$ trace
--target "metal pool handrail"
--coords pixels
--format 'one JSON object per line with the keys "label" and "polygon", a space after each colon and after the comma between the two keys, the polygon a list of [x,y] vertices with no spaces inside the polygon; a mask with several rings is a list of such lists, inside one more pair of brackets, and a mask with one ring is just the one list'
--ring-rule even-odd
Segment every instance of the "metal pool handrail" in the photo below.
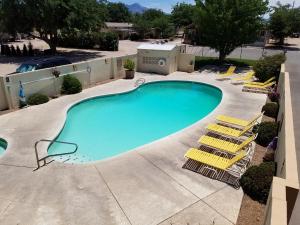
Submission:
{"label": "metal pool handrail", "polygon": [[[46,161],[48,158],[57,156],[70,155],[76,153],[78,149],[78,145],[75,143],[52,140],[42,139],[35,143],[35,152],[37,163],[37,168],[33,171],[35,171],[44,166],[47,164]],[[75,150],[71,152],[62,153],[56,154],[48,155],[42,158],[39,158],[38,152],[38,148],[37,148],[39,143],[41,143],[42,142],[49,142],[50,144],[50,145],[54,143],[65,144],[69,145],[73,145],[75,148]],[[44,163],[41,167],[40,163],[42,160]]]}
{"label": "metal pool handrail", "polygon": [[139,78],[135,83],[135,87],[137,87],[145,83],[147,81],[143,78]]}

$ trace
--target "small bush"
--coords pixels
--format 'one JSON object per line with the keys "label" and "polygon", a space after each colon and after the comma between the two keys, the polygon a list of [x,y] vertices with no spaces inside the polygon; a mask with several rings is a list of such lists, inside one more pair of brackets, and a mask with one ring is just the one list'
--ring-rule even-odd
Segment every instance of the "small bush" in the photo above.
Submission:
{"label": "small bush", "polygon": [[265,162],[263,163],[262,163],[258,166],[253,166],[248,169],[243,175],[240,180],[240,183],[245,193],[253,199],[260,202],[261,203],[265,204],[267,201],[272,181],[275,174],[276,168],[276,166],[274,162]]}
{"label": "small bush", "polygon": [[5,55],[5,45],[1,44],[1,49],[0,52],[1,50],[1,55]]}
{"label": "small bush", "polygon": [[268,145],[273,139],[273,138],[277,136],[278,132],[278,124],[275,122],[263,122],[257,126],[254,130],[257,129],[258,137],[257,135],[256,142],[264,147],[268,146]]}
{"label": "small bush", "polygon": [[263,112],[265,112],[264,115],[274,118],[277,118],[279,106],[278,107],[278,103],[274,102],[270,103],[268,103],[263,106],[262,111]]}
{"label": "small bush", "polygon": [[255,70],[255,75],[261,82],[265,82],[266,81],[272,77],[275,76],[277,80],[279,76],[281,68],[281,64],[285,62],[286,58],[284,54],[279,54],[271,56],[266,56],[262,58],[258,61],[256,63],[253,67],[254,72]]}
{"label": "small bush", "polygon": [[117,34],[116,33],[108,32],[104,33],[94,32],[80,32],[79,30],[73,29],[75,30],[63,30],[59,36],[58,39],[58,45],[62,47],[73,48],[91,49],[96,48],[100,50],[107,51],[118,51],[119,39]]}
{"label": "small bush", "polygon": [[16,51],[16,53],[18,57],[22,56],[22,54],[21,50],[19,46],[17,46]]}
{"label": "small bush", "polygon": [[142,36],[136,33],[132,33],[129,38],[131,41],[135,41],[142,40]]}
{"label": "small bush", "polygon": [[16,50],[14,45],[11,45],[10,49],[11,47],[11,54],[12,56],[16,56],[17,55]]}
{"label": "small bush", "polygon": [[23,48],[23,56],[26,56],[24,57],[28,56],[28,50],[26,45],[24,43]]}
{"label": "small bush", "polygon": [[124,64],[124,68],[128,70],[133,71],[135,68],[135,62],[130,59],[126,59],[125,63]]}
{"label": "small bush", "polygon": [[5,53],[7,56],[11,56],[12,54],[11,53],[11,49],[7,44],[5,48],[5,50],[6,48]]}
{"label": "small bush", "polygon": [[28,103],[30,105],[38,105],[43,104],[48,102],[49,100],[48,96],[41,94],[37,93],[32,95],[28,98],[27,104]]}
{"label": "small bush", "polygon": [[82,90],[82,86],[79,80],[75,77],[68,75],[67,75],[63,78],[63,82],[61,92],[64,94],[73,94],[80,93]]}
{"label": "small bush", "polygon": [[278,92],[274,92],[274,91],[268,94],[269,99],[273,102],[277,102],[278,103],[280,98],[280,94]]}
{"label": "small bush", "polygon": [[30,42],[29,41],[28,48],[28,55],[30,56],[34,56],[34,52],[32,43]]}

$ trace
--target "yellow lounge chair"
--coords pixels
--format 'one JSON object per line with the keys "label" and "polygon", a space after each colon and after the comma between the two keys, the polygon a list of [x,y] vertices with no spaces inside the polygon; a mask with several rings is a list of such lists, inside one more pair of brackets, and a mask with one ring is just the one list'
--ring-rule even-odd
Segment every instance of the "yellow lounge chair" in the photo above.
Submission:
{"label": "yellow lounge chair", "polygon": [[276,81],[274,81],[272,82],[264,85],[260,85],[248,84],[244,85],[244,88],[260,89],[266,89],[272,87],[275,83],[276,85]]}
{"label": "yellow lounge chair", "polygon": [[200,150],[192,148],[193,149],[189,149],[187,153],[185,155],[186,158],[191,159],[198,162],[206,165],[211,167],[226,171],[229,168],[241,160],[247,155],[245,151],[242,151],[231,159],[226,158],[219,156]]}
{"label": "yellow lounge chair", "polygon": [[230,66],[226,73],[218,75],[217,80],[222,80],[234,75],[235,73],[233,72],[237,69],[236,68],[235,66]]}
{"label": "yellow lounge chair", "polygon": [[263,86],[268,84],[275,80],[275,77],[273,77],[264,82],[247,82],[244,84],[249,85],[256,85]]}
{"label": "yellow lounge chair", "polygon": [[231,142],[216,138],[208,136],[203,136],[200,138],[198,142],[203,145],[207,146],[214,149],[223,151],[231,154],[235,154],[244,148],[250,145],[252,141],[254,141],[257,135],[256,134],[246,139],[241,143],[240,144],[236,144]]}
{"label": "yellow lounge chair", "polygon": [[254,76],[255,76],[255,72],[253,71],[249,71],[251,72],[248,72],[245,76],[233,78],[231,81],[231,83],[235,84],[239,84],[253,80]]}
{"label": "yellow lounge chair", "polygon": [[236,118],[228,116],[222,115],[217,116],[216,119],[218,122],[230,125],[233,125],[241,127],[245,127],[257,122],[258,119],[263,116],[263,113],[262,113],[258,115],[251,120],[249,120],[249,121]]}
{"label": "yellow lounge chair", "polygon": [[229,137],[238,138],[242,137],[243,136],[252,129],[255,124],[253,123],[249,125],[243,128],[245,129],[241,130],[240,130],[224,126],[216,124],[209,124],[206,128],[208,131],[221,135]]}

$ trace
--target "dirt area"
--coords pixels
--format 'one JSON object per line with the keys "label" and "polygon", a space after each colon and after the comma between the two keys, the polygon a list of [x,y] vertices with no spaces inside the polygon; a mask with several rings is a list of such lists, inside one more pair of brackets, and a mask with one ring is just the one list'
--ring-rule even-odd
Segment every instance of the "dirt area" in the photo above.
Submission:
{"label": "dirt area", "polygon": [[[253,200],[248,196],[245,194],[243,198],[241,207],[237,223],[236,225],[262,225],[264,217],[265,205]],[[257,144],[256,143],[255,153],[253,157],[252,164],[253,165],[259,165],[262,161],[263,163],[263,158],[265,154],[265,148]]]}
{"label": "dirt area", "polygon": [[[243,198],[239,215],[236,225],[262,225],[264,221],[265,205],[253,200],[248,196],[245,194]],[[266,148],[257,144],[256,143],[255,151],[251,164],[254,165],[258,165],[263,162],[263,156],[264,158],[266,152]],[[274,119],[266,116],[264,116],[262,120],[263,121],[274,121]]]}

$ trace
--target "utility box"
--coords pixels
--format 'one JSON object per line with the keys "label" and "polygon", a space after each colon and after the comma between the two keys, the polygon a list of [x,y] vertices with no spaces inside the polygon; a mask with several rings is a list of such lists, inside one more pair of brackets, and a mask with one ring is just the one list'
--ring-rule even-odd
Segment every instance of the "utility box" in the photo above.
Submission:
{"label": "utility box", "polygon": [[158,74],[167,75],[174,72],[178,70],[178,63],[181,51],[181,47],[173,44],[150,44],[146,43],[142,44],[138,47],[138,66],[137,68],[138,72],[150,73],[154,73]]}

